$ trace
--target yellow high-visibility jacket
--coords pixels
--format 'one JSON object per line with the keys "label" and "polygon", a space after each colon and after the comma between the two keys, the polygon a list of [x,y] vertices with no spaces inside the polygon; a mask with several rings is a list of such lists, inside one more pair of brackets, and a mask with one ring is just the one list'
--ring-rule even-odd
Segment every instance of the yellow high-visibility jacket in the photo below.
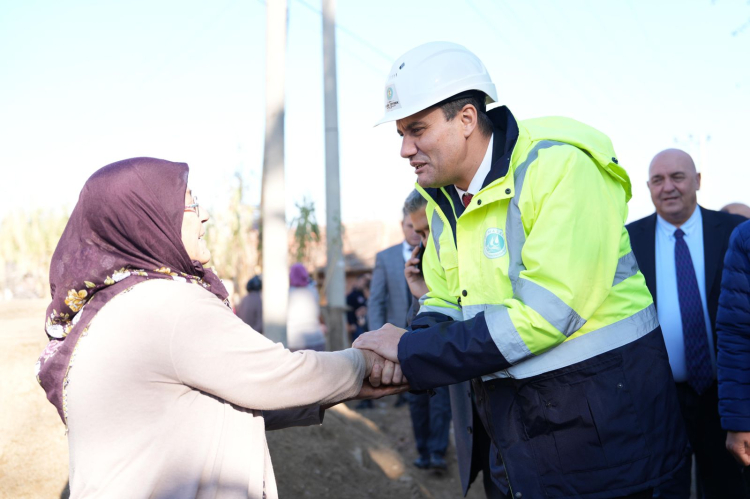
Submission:
{"label": "yellow high-visibility jacket", "polygon": [[[556,117],[519,121],[516,144],[495,143],[492,170],[485,184],[464,210],[453,186],[426,190],[416,186],[427,200],[426,214],[430,223],[431,235],[422,265],[429,293],[422,298],[422,305],[413,329],[433,325],[436,313],[464,322],[481,314],[486,331],[503,357],[495,372],[478,372],[461,368],[457,376],[437,376],[430,385],[450,383],[480,375],[487,379],[495,377],[528,377],[579,362],[638,339],[659,326],[652,299],[636,263],[624,224],[631,192],[629,177],[618,162],[610,140],[602,133],[572,119]],[[481,325],[472,325],[475,338]],[[482,371],[483,361],[473,364]],[[418,383],[419,376],[409,379]]]}
{"label": "yellow high-visibility jacket", "polygon": [[[413,390],[450,385],[455,423],[471,434],[474,406],[494,446],[488,458],[493,481],[506,487],[513,498],[598,498],[625,496],[657,486],[687,458],[688,447],[666,351],[650,293],[636,263],[624,224],[631,192],[629,178],[618,162],[608,137],[569,118],[546,118],[517,122],[505,107],[488,112],[494,126],[492,164],[483,186],[465,209],[452,185],[438,189],[419,189],[427,200],[426,212],[432,233],[423,258],[423,270],[429,293],[422,298],[420,312],[398,343],[398,359]],[[457,431],[457,454],[471,463],[472,453]],[[458,383],[472,379],[472,389]],[[456,413],[456,407],[469,407],[468,411]]]}

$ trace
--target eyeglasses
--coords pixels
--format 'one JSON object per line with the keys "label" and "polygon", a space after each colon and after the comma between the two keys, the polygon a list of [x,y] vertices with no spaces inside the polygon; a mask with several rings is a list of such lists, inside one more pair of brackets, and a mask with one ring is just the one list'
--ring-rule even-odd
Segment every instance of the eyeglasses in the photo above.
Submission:
{"label": "eyeglasses", "polygon": [[190,211],[191,211],[195,212],[199,219],[200,217],[200,208],[197,196],[193,196],[193,203],[188,205],[185,205],[185,212]]}

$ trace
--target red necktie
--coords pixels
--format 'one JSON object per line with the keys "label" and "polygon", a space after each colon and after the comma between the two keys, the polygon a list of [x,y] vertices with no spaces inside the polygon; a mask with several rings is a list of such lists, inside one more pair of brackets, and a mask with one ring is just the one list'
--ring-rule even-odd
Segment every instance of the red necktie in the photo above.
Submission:
{"label": "red necktie", "polygon": [[462,202],[464,206],[464,207],[468,207],[469,203],[470,204],[472,197],[473,199],[473,194],[465,193],[462,196]]}

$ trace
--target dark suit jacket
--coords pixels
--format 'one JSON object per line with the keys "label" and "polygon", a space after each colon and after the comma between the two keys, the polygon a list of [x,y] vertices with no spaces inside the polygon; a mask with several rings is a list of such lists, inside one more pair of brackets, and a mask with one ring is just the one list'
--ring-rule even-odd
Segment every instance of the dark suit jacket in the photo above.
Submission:
{"label": "dark suit jacket", "polygon": [[411,295],[404,274],[404,259],[402,242],[379,252],[376,256],[376,262],[372,277],[370,288],[370,294],[368,302],[368,326],[370,330],[380,329],[386,322],[402,328],[406,326],[407,314],[411,305]]}
{"label": "dark suit jacket", "polygon": [[[747,219],[741,216],[700,208],[702,217],[705,269],[705,284],[707,304],[714,341],[716,347],[716,317],[721,286],[721,279],[724,262],[724,257],[727,250],[730,236],[734,228]],[[649,290],[658,309],[656,290],[655,239],[657,215],[653,214],[625,226],[629,233],[632,248],[641,272],[644,276]]]}

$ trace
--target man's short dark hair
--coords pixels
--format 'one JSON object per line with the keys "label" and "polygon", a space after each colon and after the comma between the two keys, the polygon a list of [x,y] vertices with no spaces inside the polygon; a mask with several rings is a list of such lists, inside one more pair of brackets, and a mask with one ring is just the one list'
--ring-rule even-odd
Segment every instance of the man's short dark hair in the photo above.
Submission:
{"label": "man's short dark hair", "polygon": [[437,104],[443,112],[444,116],[447,121],[451,121],[457,114],[461,110],[468,104],[473,105],[477,111],[478,121],[478,126],[481,134],[488,138],[492,133],[493,125],[486,113],[485,96],[482,92],[467,92],[469,93],[460,94]]}
{"label": "man's short dark hair", "polygon": [[426,207],[427,201],[415,188],[408,196],[404,204],[403,210],[404,218],[406,215],[414,213],[420,209]]}

